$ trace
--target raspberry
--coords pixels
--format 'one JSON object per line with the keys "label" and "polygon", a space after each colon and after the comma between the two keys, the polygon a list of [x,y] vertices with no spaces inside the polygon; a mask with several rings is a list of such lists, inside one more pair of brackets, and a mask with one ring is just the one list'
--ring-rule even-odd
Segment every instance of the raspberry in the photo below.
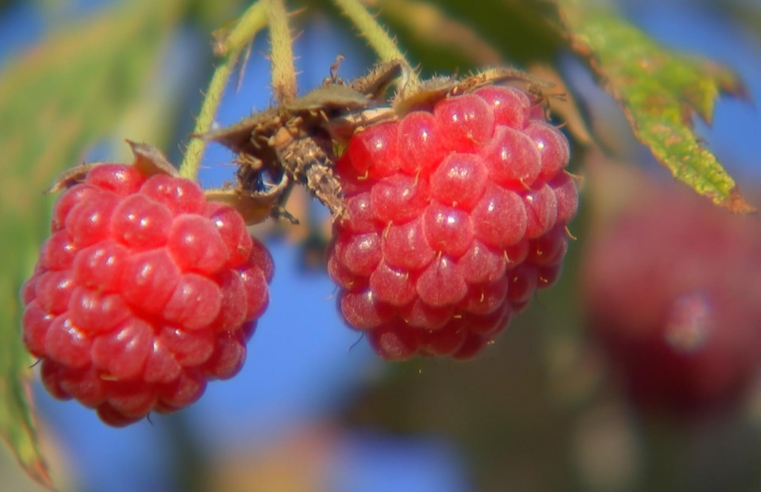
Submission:
{"label": "raspberry", "polygon": [[107,425],[122,426],[138,421],[152,411],[164,413],[180,410],[201,397],[209,380],[230,378],[239,371],[246,357],[245,343],[268,304],[268,286],[273,274],[272,260],[264,246],[250,237],[240,213],[226,205],[206,201],[203,192],[194,182],[165,174],[143,175],[134,166],[103,164],[91,168],[82,182],[69,188],[58,199],[53,212],[52,235],[42,247],[36,270],[22,288],[24,340],[29,351],[42,361],[42,381],[50,393],[58,399],[74,399],[95,410]]}
{"label": "raspberry", "polygon": [[[707,417],[725,416],[736,410],[756,377],[761,357],[761,306],[758,301],[758,277],[754,272],[761,263],[761,229],[755,217],[739,216],[718,208],[689,191],[646,181],[638,184],[637,195],[609,227],[605,225],[589,244],[582,263],[583,297],[590,331],[609,357],[611,365],[634,407],[645,414],[685,421]],[[635,181],[627,175],[627,183]]]}
{"label": "raspberry", "polygon": [[473,357],[505,327],[514,314],[525,308],[536,291],[555,282],[567,247],[565,227],[575,214],[579,197],[573,180],[564,170],[570,157],[566,137],[545,121],[543,111],[532,112],[529,95],[512,87],[488,86],[471,93],[443,98],[426,110],[413,110],[395,122],[378,124],[355,134],[335,166],[343,182],[348,217],[335,225],[327,271],[340,287],[339,309],[348,326],[367,333],[372,347],[383,359],[402,360],[417,356],[451,357],[461,359]]}

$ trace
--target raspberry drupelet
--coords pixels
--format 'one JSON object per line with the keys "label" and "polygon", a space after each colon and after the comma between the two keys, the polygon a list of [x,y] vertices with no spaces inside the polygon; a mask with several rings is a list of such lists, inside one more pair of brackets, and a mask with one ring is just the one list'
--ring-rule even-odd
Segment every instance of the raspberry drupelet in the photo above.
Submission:
{"label": "raspberry drupelet", "polygon": [[544,111],[537,111],[528,94],[514,87],[485,86],[472,93],[443,98],[427,110],[412,111],[396,121],[377,124],[355,134],[337,163],[337,171],[342,180],[348,217],[336,224],[328,262],[328,272],[340,288],[339,309],[348,326],[366,333],[375,351],[386,360],[402,360],[417,356],[436,356],[463,359],[473,357],[507,325],[514,314],[525,309],[537,290],[548,287],[556,281],[567,246],[566,224],[575,216],[578,200],[575,182],[565,170],[569,160],[569,145],[563,134],[545,120]]}
{"label": "raspberry drupelet", "polygon": [[82,183],[75,184],[61,194],[54,207],[50,238],[43,244],[33,276],[23,286],[23,339],[30,353],[41,361],[42,381],[51,394],[60,399],[74,399],[95,410],[107,425],[122,426],[138,421],[150,412],[169,413],[189,406],[203,394],[208,380],[230,378],[239,371],[246,357],[246,343],[268,303],[268,286],[273,274],[273,263],[265,247],[250,236],[239,213],[227,205],[206,201],[203,191],[192,181],[165,174],[144,175],[134,165],[104,164],[91,167]]}

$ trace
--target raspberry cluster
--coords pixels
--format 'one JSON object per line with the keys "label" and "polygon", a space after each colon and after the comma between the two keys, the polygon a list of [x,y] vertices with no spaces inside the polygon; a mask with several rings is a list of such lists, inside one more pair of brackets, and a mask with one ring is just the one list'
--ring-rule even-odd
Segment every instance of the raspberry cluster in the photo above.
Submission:
{"label": "raspberry cluster", "polygon": [[737,408],[757,374],[761,359],[761,310],[758,275],[753,274],[761,264],[761,229],[755,217],[733,215],[689,191],[663,186],[650,179],[638,184],[636,196],[611,225],[602,229],[585,249],[581,270],[583,301],[591,332],[605,350],[631,401],[642,411],[676,418],[714,416]]}
{"label": "raspberry cluster", "polygon": [[251,238],[239,213],[229,206],[206,201],[203,191],[194,182],[165,174],[145,176],[134,166],[104,164],[91,167],[84,181],[65,190],[54,207],[50,237],[43,246],[33,275],[23,286],[23,338],[29,351],[41,361],[42,380],[50,393],[61,400],[73,398],[92,409],[109,425],[124,426],[141,419],[151,412],[168,413],[190,405],[203,394],[208,379],[228,379],[239,371],[246,357],[246,343],[268,303],[268,284],[273,274],[273,262],[264,246]]}
{"label": "raspberry cluster", "polygon": [[386,360],[403,360],[415,356],[449,356],[462,359],[474,356],[506,326],[513,315],[526,307],[538,289],[546,288],[556,281],[567,246],[566,225],[576,213],[578,198],[574,180],[564,170],[569,160],[569,143],[559,131],[545,121],[544,112],[525,92],[513,87],[486,86],[471,93],[441,99],[430,108],[413,110],[396,121],[373,125],[353,136],[335,168],[342,180],[348,218],[336,224],[328,262],[329,273],[341,289],[339,297],[340,312],[348,325],[366,333],[375,351]]}

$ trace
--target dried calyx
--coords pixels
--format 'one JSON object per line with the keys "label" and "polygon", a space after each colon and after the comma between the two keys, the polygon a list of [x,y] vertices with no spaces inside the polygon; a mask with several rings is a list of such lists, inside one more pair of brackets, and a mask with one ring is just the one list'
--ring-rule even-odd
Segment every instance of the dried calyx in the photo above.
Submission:
{"label": "dried calyx", "polygon": [[[381,123],[397,119],[414,110],[429,110],[442,99],[472,92],[482,87],[502,82],[517,82],[527,86],[527,93],[536,95],[534,103],[543,103],[545,89],[551,85],[515,68],[494,68],[460,79],[453,77],[439,77],[413,84],[410,75],[413,69],[401,59],[377,64],[363,77],[347,82],[337,76],[337,63],[331,67],[331,74],[321,86],[295,100],[264,110],[228,127],[197,136],[226,146],[236,154],[237,182],[232,189],[208,191],[213,198],[236,206],[250,223],[260,222],[270,216],[297,221],[285,210],[285,203],[293,186],[298,183],[303,185],[330,210],[334,220],[346,219],[343,186],[334,171],[338,148],[343,148],[357,131]],[[387,97],[390,87],[396,83],[397,90],[392,97]]]}

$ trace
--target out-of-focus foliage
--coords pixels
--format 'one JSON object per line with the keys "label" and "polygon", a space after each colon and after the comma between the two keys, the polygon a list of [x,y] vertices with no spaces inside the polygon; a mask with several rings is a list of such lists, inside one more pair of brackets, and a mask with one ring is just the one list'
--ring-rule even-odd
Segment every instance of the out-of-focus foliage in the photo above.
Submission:
{"label": "out-of-focus foliage", "polygon": [[135,100],[181,15],[183,4],[178,0],[155,2],[143,0],[124,4],[84,20],[80,24],[53,34],[29,51],[7,65],[0,77],[0,160],[3,164],[0,185],[0,236],[7,239],[0,242],[0,305],[0,406],[0,434],[7,440],[30,475],[43,484],[51,484],[38,446],[28,392],[31,360],[24,349],[19,336],[21,315],[18,295],[19,289],[34,260],[34,253],[43,238],[49,200],[41,194],[51,183],[56,174],[81,160],[83,149],[105,135]]}
{"label": "out-of-focus foliage", "polygon": [[464,71],[486,65],[494,65],[507,63],[525,65],[538,62],[551,62],[561,47],[562,39],[548,21],[552,12],[544,2],[528,2],[520,0],[491,1],[474,3],[454,0],[423,1],[419,0],[377,0],[366,3],[377,6],[383,21],[387,23],[404,48],[409,49],[412,63],[425,62],[420,65],[426,73],[437,72],[449,73],[455,70]]}
{"label": "out-of-focus foliage", "polygon": [[207,0],[186,0],[188,7],[188,17],[198,22],[206,31],[211,31],[218,28],[224,24],[233,22],[242,9],[252,2],[245,0],[237,0],[215,1],[211,2]]}
{"label": "out-of-focus foliage", "polygon": [[757,2],[740,0],[728,1],[725,5],[733,20],[745,26],[755,33],[756,37],[761,39],[761,5]]}

